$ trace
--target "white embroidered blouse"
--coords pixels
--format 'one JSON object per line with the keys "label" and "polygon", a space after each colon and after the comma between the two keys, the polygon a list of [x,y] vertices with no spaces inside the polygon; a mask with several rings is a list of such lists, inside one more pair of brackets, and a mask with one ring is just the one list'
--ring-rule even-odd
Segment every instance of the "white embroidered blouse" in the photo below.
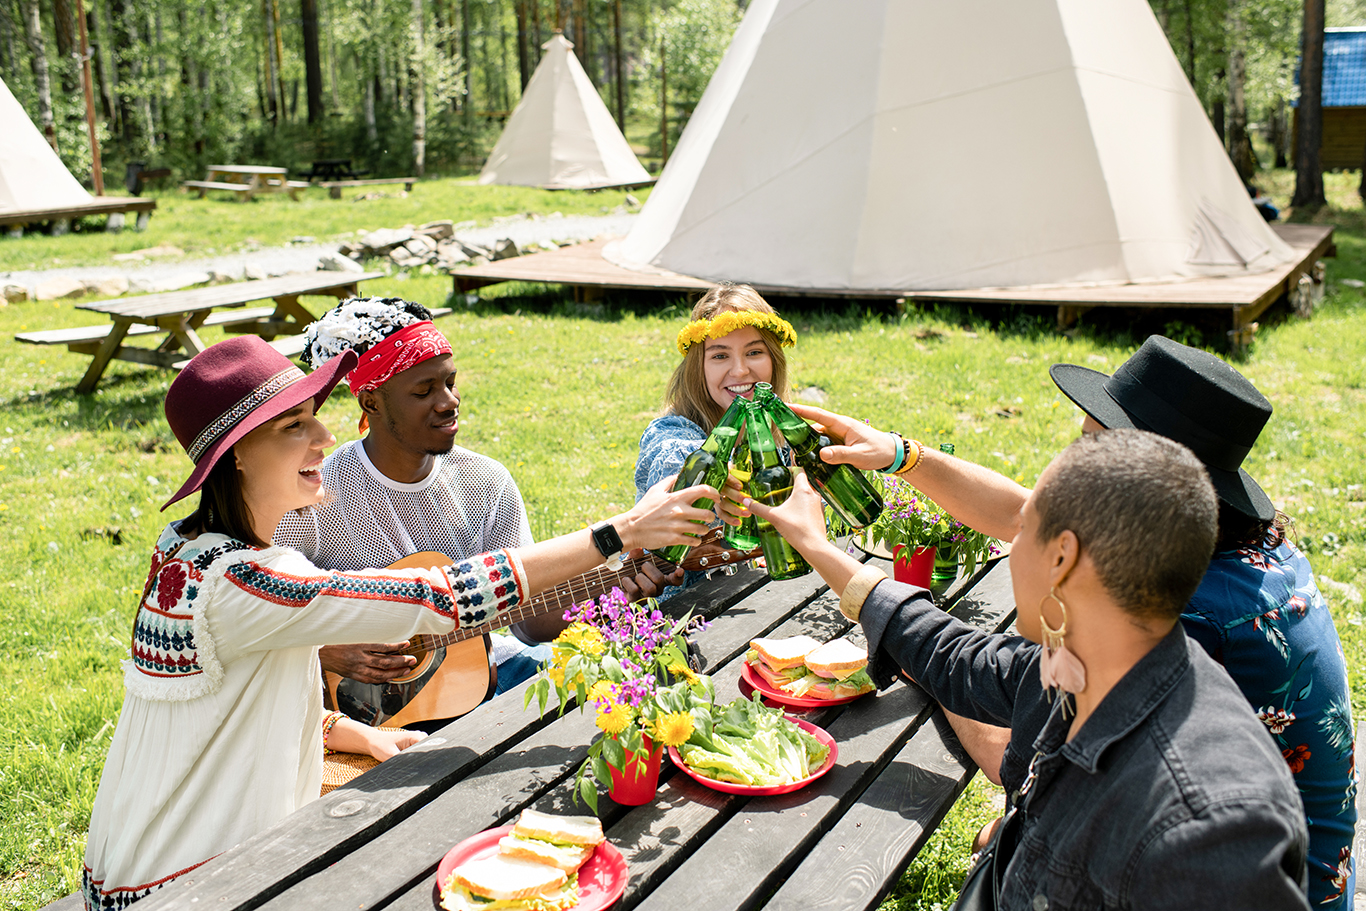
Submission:
{"label": "white embroidered blouse", "polygon": [[206,534],[187,542],[173,524],[164,529],[153,555],[146,594],[135,617],[130,660],[125,662],[126,695],[92,812],[82,883],[87,908],[120,908],[268,827],[319,794],[322,775],[322,704],[318,645],[401,640],[420,633],[444,633],[457,626],[504,625],[499,616],[525,599],[525,577],[520,563],[510,550],[482,554],[444,568],[331,572],[318,569],[294,549],[274,546],[259,550],[222,535]]}

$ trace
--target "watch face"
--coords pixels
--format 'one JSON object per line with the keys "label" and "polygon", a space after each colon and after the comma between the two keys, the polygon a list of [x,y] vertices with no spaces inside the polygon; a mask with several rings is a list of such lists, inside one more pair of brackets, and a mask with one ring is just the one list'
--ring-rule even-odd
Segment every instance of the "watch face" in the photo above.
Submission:
{"label": "watch face", "polygon": [[598,550],[606,557],[610,557],[622,551],[622,542],[615,528],[609,523],[604,523],[592,528],[592,538]]}

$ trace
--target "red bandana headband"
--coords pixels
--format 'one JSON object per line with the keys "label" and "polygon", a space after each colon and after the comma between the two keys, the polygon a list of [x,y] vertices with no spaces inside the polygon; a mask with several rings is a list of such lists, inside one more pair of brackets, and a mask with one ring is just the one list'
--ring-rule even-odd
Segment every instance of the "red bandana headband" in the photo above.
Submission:
{"label": "red bandana headband", "polygon": [[404,327],[375,345],[360,357],[359,363],[347,376],[348,385],[354,394],[381,386],[395,375],[428,359],[453,353],[447,338],[429,321],[421,321]]}

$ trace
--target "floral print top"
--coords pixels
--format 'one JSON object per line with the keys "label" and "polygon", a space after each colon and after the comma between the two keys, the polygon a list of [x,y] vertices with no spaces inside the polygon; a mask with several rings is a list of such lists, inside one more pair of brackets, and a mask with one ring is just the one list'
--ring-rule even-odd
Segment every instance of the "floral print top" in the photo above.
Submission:
{"label": "floral print top", "polygon": [[1354,890],[1353,835],[1357,816],[1352,709],[1345,661],[1332,615],[1317,587],[1307,558],[1276,529],[1257,546],[1217,553],[1182,619],[1187,633],[1228,671],[1276,742],[1293,773],[1305,807],[1309,836],[1308,881],[1311,906],[1350,909]]}

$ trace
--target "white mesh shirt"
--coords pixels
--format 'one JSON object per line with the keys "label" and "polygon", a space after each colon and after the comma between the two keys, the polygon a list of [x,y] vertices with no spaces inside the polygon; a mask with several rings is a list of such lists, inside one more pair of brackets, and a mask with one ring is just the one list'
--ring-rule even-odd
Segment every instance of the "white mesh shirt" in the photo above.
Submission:
{"label": "white mesh shirt", "polygon": [[418,551],[438,551],[456,560],[497,549],[531,544],[533,540],[520,492],[506,468],[497,461],[457,446],[437,459],[430,476],[414,484],[398,483],[384,476],[370,462],[359,440],[343,445],[325,460],[322,470],[324,488],[333,495],[331,501],[302,513],[288,512],[276,530],[275,543],[295,547],[322,569],[349,570],[385,567]]}

